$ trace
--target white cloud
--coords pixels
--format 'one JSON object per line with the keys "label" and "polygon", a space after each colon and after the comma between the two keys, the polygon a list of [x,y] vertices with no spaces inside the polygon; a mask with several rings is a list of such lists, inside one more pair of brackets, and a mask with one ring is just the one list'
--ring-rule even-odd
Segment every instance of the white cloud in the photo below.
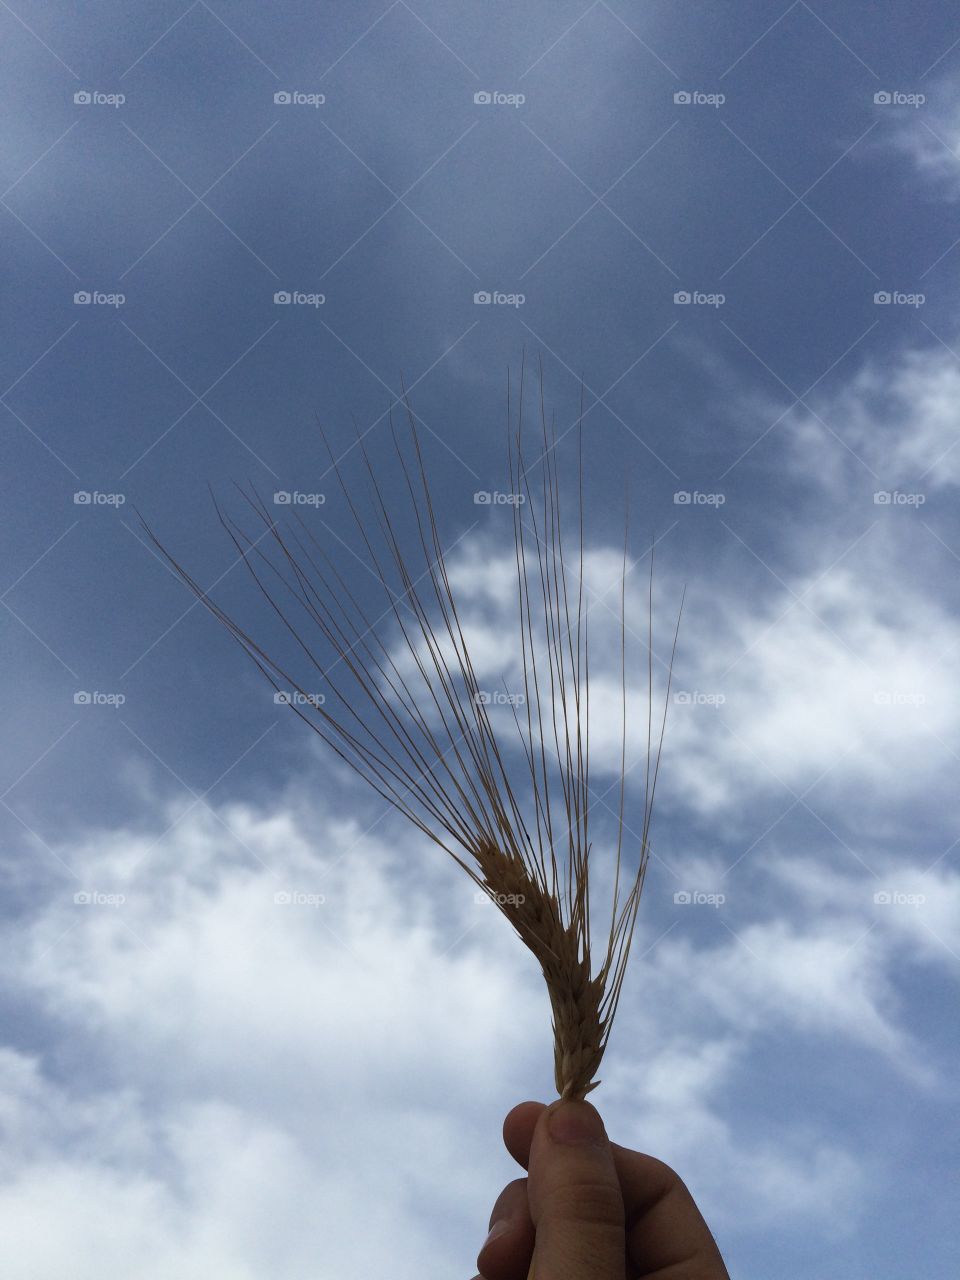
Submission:
{"label": "white cloud", "polygon": [[[179,1069],[205,1077],[207,1069],[225,1085],[250,1083],[250,1063],[244,1057],[252,1035],[261,1046],[254,1070],[286,1081],[297,1106],[321,1085],[361,1095],[381,1081],[383,1054],[405,1076],[421,1059],[424,1042],[434,1042],[438,1069],[458,1062],[463,1088],[484,1091],[494,1082],[479,1073],[486,1032],[508,1016],[504,1005],[513,1002],[513,1015],[498,1035],[516,1038],[517,1001],[504,969],[483,967],[472,952],[454,948],[437,963],[436,956],[467,931],[489,930],[489,918],[465,877],[443,915],[436,912],[433,898],[448,885],[436,864],[444,855],[418,849],[409,862],[352,823],[327,823],[322,843],[339,851],[325,863],[310,854],[308,834],[290,813],[267,814],[236,805],[221,812],[222,824],[208,812],[191,813],[155,848],[153,836],[119,831],[69,851],[64,860],[85,870],[83,883],[93,894],[124,894],[122,906],[74,904],[73,886],[49,903],[24,940],[23,978],[59,1016],[96,1025],[144,1070],[169,1053],[191,1027],[192,1053]],[[344,1082],[328,1044],[337,1035],[352,1040],[359,1059]],[[457,1018],[465,988],[471,991],[472,1018]],[[393,988],[420,992],[418,1001],[397,1001]]]}
{"label": "white cloud", "polygon": [[[406,1210],[394,1175],[368,1161],[344,1162],[331,1142],[326,1162],[288,1128],[269,1123],[249,1108],[241,1109],[213,1100],[185,1100],[152,1116],[149,1103],[130,1098],[122,1108],[110,1092],[79,1102],[69,1089],[38,1081],[35,1065],[7,1052],[2,1077],[4,1108],[30,1137],[0,1192],[0,1226],[6,1245],[5,1273],[16,1280],[63,1273],[84,1280],[108,1274],[132,1274],[154,1280],[175,1274],[188,1280],[213,1275],[231,1280],[270,1276],[362,1274],[366,1268],[399,1268],[399,1274],[417,1274],[412,1258],[430,1251],[429,1232]],[[115,1132],[117,1124],[142,1129],[145,1138],[136,1152],[118,1152]],[[353,1239],[341,1229],[343,1223],[361,1217],[375,1202],[378,1231],[358,1231]],[[392,1257],[391,1235],[413,1251],[406,1262]],[[41,1122],[51,1113],[61,1122],[57,1144]],[[70,1141],[83,1114],[82,1143]],[[361,1118],[358,1142],[368,1136]],[[34,1132],[39,1113],[42,1139]]]}
{"label": "white cloud", "polygon": [[694,962],[689,941],[668,939],[658,951],[656,964],[675,983],[693,981],[698,996],[730,1025],[757,1031],[785,1024],[797,1030],[822,1036],[840,1034],[906,1062],[904,1039],[895,1028],[886,1006],[893,1000],[883,964],[883,952],[878,941],[862,938],[863,931],[829,922],[813,927],[800,927],[778,917],[738,927],[735,937],[724,937],[716,947],[701,950]]}
{"label": "white cloud", "polygon": [[[783,1123],[773,1137],[760,1125],[745,1134],[719,1115],[716,1103],[735,1086],[737,1069],[743,1064],[743,1041],[738,1038],[712,1039],[701,1035],[658,1048],[651,1064],[629,1064],[608,1073],[608,1084],[625,1127],[617,1138],[622,1144],[659,1155],[680,1170],[691,1170],[688,1181],[695,1198],[708,1213],[715,1230],[729,1222],[764,1230],[784,1221],[784,1213],[797,1220],[815,1219],[821,1232],[829,1237],[853,1232],[868,1200],[870,1177],[857,1158],[840,1143],[799,1124]],[[659,1045],[655,1027],[648,1028]]]}
{"label": "white cloud", "polygon": [[[11,1049],[0,1056],[0,1111],[11,1135],[0,1198],[0,1226],[19,1260],[14,1280],[66,1270],[80,1280],[107,1274],[260,1276],[437,1275],[470,1263],[488,1207],[507,1174],[495,1140],[500,1115],[537,1080],[546,1097],[552,1068],[547,1001],[535,965],[491,906],[475,904],[472,885],[421,841],[366,834],[291,791],[284,807],[273,811],[235,804],[213,813],[196,806],[158,839],[171,814],[156,813],[137,831],[98,832],[57,849],[91,892],[124,894],[121,906],[73,903],[74,884],[41,904],[15,931],[9,982],[34,1005],[50,1045],[37,1061]],[[706,1209],[732,1224],[821,1218],[861,1194],[863,1176],[842,1138],[809,1128],[764,1134],[734,1126],[723,1115],[761,1032],[775,1023],[787,1034],[828,1033],[894,1054],[905,1044],[886,1002],[885,953],[880,943],[845,954],[834,930],[791,925],[776,899],[772,917],[754,924],[719,944],[670,935],[643,958],[661,926],[647,916],[611,1054],[601,1101],[615,1135],[675,1161],[703,1195]],[[274,902],[276,892],[325,895],[318,905]],[[367,1231],[364,1216],[375,1203],[379,1229]]]}
{"label": "white cloud", "polygon": [[[55,1054],[86,1065],[86,1094],[53,1084],[29,1061],[11,1053],[3,1060],[3,1108],[19,1138],[0,1200],[0,1228],[21,1246],[19,1278],[66,1271],[82,1280],[97,1274],[275,1276],[442,1273],[470,1257],[453,1239],[480,1228],[496,1185],[495,1132],[475,1160],[465,1163],[457,1116],[510,1097],[510,1077],[539,1026],[546,1063],[550,1020],[533,962],[501,945],[506,927],[455,868],[440,873],[430,848],[385,845],[350,824],[324,823],[320,845],[338,850],[328,870],[308,852],[317,834],[289,814],[235,806],[215,817],[197,808],[158,842],[152,831],[102,833],[60,851],[92,894],[123,895],[124,902],[75,904],[73,883],[43,904],[16,936],[15,986],[34,1003],[53,1038]],[[125,1088],[96,1083],[101,1055]],[[325,896],[322,903],[275,902],[274,894]],[[366,1231],[362,1217],[376,1205],[377,1231]],[[451,1227],[438,1238],[434,1223],[438,1210]]]}
{"label": "white cloud", "polygon": [[699,646],[700,669],[693,672],[699,688],[726,698],[719,706],[692,703],[671,708],[671,751],[668,774],[672,789],[706,808],[715,801],[730,803],[757,790],[775,790],[787,804],[823,775],[827,792],[852,783],[871,792],[876,807],[893,794],[904,795],[930,784],[931,768],[945,769],[943,744],[956,740],[955,704],[960,682],[954,650],[960,639],[956,621],[924,593],[898,583],[898,590],[881,589],[868,561],[859,569],[840,566],[822,576],[816,571],[786,582],[768,601],[750,605],[717,595],[723,624],[713,632],[709,647]]}
{"label": "white cloud", "polygon": [[[708,814],[729,809],[760,794],[782,798],[784,808],[820,778],[816,803],[831,805],[845,786],[866,797],[878,815],[885,803],[920,793],[953,768],[951,749],[960,751],[954,708],[960,699],[960,624],[917,579],[911,551],[891,528],[882,525],[868,533],[856,555],[847,557],[819,544],[815,534],[803,534],[808,570],[771,577],[767,593],[735,591],[727,579],[714,576],[690,582],[677,657],[660,786],[669,805]],[[619,645],[619,555],[608,548],[589,553],[586,569],[591,633],[590,745],[595,778],[615,782],[619,774],[622,724]],[[505,670],[510,689],[521,688],[512,579],[515,569],[508,555],[486,553],[480,566],[471,552],[451,565],[451,575],[474,650],[478,678],[496,689]],[[633,792],[642,791],[647,729],[646,653],[647,601],[642,565],[631,573],[627,599],[628,637],[627,758]],[[669,567],[656,583],[654,733],[656,740],[680,584]],[[501,709],[504,731],[513,735],[509,709]]]}
{"label": "white cloud", "polygon": [[956,85],[948,79],[944,79],[927,91],[927,102],[917,108],[902,109],[888,136],[879,143],[905,155],[915,167],[918,175],[936,191],[952,201],[960,197],[960,170],[956,157],[960,149],[960,112],[956,105]]}
{"label": "white cloud", "polygon": [[862,921],[864,928],[876,929],[878,938],[891,951],[944,968],[953,976],[960,961],[960,877],[947,864],[952,848],[943,850],[943,860],[925,867],[910,861],[902,852],[877,859],[874,877],[866,877],[788,855],[767,859],[766,869],[778,883],[820,916],[826,911]]}
{"label": "white cloud", "polygon": [[[932,345],[926,348],[904,348],[885,361],[870,359],[834,394],[813,396],[810,411],[795,409],[776,429],[787,436],[795,470],[832,487],[847,505],[857,500],[858,480],[876,492],[895,490],[926,495],[960,484],[960,361],[951,351]],[[767,403],[757,407],[758,420],[770,424],[781,418],[783,409]]]}

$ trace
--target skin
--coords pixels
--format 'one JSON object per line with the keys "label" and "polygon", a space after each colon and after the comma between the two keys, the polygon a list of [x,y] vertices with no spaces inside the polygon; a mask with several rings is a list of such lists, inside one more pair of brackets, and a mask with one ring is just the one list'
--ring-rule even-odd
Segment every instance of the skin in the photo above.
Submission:
{"label": "skin", "polygon": [[525,1101],[507,1115],[502,1132],[507,1150],[530,1175],[507,1185],[497,1199],[490,1219],[491,1233],[478,1255],[479,1280],[526,1280],[536,1238],[536,1280],[730,1280],[713,1236],[685,1185],[674,1171],[655,1158],[610,1143],[597,1110],[589,1102],[543,1104]]}

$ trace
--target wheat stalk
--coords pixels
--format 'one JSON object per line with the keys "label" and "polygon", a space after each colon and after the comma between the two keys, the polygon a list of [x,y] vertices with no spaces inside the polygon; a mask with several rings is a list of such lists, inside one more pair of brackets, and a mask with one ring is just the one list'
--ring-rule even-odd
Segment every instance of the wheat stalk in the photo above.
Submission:
{"label": "wheat stalk", "polygon": [[[574,534],[578,557],[575,588],[569,581],[565,545],[568,539],[558,477],[555,424],[548,428],[540,373],[538,483],[525,459],[524,374],[521,368],[516,426],[508,378],[507,430],[523,696],[510,705],[524,765],[509,769],[505,743],[477,680],[448,572],[414,415],[403,392],[410,443],[403,448],[391,412],[389,426],[402,504],[388,504],[361,435],[354,441],[367,477],[367,514],[326,442],[333,471],[363,548],[363,559],[384,593],[385,609],[373,619],[344,574],[297,513],[292,537],[283,533],[256,492],[242,494],[263,527],[253,538],[214,501],[220,522],[305,666],[296,677],[222,610],[144,525],[149,538],[186,584],[229,630],[276,690],[296,691],[290,706],[347,764],[448,854],[495,902],[542,967],[552,1010],[556,1090],[561,1099],[581,1099],[593,1089],[620,997],[649,853],[649,834],[677,636],[674,632],[663,714],[653,753],[652,553],[647,646],[648,696],[643,819],[635,869],[625,886],[622,862],[626,765],[626,527],[620,587],[621,762],[614,884],[605,944],[596,967],[590,929],[590,650],[585,597],[582,402],[579,424],[579,480]],[[401,507],[417,550],[415,560],[403,549],[399,526]],[[324,702],[306,692],[307,672],[323,680]]]}

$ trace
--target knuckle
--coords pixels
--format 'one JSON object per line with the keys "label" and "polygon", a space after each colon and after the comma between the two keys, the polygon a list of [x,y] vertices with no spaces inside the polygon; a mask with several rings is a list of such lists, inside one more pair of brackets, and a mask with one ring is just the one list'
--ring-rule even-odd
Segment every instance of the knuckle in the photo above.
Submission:
{"label": "knuckle", "polygon": [[537,1220],[537,1226],[550,1221],[606,1228],[623,1233],[625,1229],[625,1211],[622,1194],[616,1184],[601,1180],[593,1180],[554,1187],[544,1199]]}
{"label": "knuckle", "polygon": [[679,1197],[683,1200],[691,1199],[689,1191],[679,1174],[670,1166],[654,1157],[639,1153],[629,1153],[631,1158],[629,1163],[630,1181],[633,1191],[627,1219],[637,1220],[663,1201]]}
{"label": "knuckle", "polygon": [[665,1188],[684,1187],[681,1177],[671,1166],[653,1156],[646,1156],[650,1170],[654,1173]]}
{"label": "knuckle", "polygon": [[519,1178],[507,1184],[501,1192],[494,1205],[489,1220],[491,1227],[496,1220],[520,1216],[527,1211],[527,1178]]}

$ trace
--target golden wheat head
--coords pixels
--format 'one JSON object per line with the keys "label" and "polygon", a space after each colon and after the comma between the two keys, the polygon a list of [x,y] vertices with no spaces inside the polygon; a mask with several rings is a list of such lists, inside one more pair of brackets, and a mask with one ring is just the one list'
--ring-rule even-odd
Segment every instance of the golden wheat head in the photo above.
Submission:
{"label": "golden wheat head", "polygon": [[[294,644],[298,674],[267,652],[224,612],[147,529],[149,537],[180,577],[226,627],[277,690],[297,691],[290,708],[381,795],[448,853],[495,902],[541,966],[552,1007],[556,1090],[562,1099],[580,1099],[594,1087],[621,992],[649,851],[649,832],[669,688],[654,753],[652,630],[647,637],[648,694],[644,810],[634,869],[622,875],[626,734],[625,582],[626,537],[620,587],[621,768],[612,901],[602,952],[595,956],[590,936],[590,650],[584,572],[582,423],[578,423],[579,480],[572,540],[567,534],[560,497],[555,428],[546,424],[541,373],[536,463],[528,466],[523,422],[524,376],[522,370],[515,424],[508,383],[507,430],[522,695],[511,701],[513,729],[494,725],[488,698],[478,684],[448,571],[413,412],[403,396],[409,439],[403,447],[391,414],[393,485],[389,505],[361,435],[353,445],[364,465],[366,503],[344,480],[341,457],[330,462],[360,542],[362,559],[382,590],[384,607],[375,614],[297,512],[290,532],[283,533],[256,492],[242,494],[261,527],[250,535],[216,504],[217,514],[251,577]],[[576,543],[575,574],[568,569],[565,544]],[[323,684],[323,701],[305,690],[318,679]],[[507,750],[515,729],[519,756]]]}

